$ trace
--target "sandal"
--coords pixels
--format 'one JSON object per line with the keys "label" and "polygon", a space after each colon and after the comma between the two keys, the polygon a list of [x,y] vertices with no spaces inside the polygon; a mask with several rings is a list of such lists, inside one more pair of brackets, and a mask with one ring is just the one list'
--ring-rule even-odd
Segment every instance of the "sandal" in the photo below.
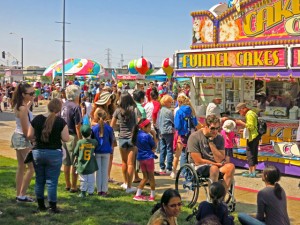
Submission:
{"label": "sandal", "polygon": [[70,191],[71,188],[69,187],[65,187],[65,191]]}
{"label": "sandal", "polygon": [[70,189],[70,193],[77,193],[79,190],[80,189]]}
{"label": "sandal", "polygon": [[131,183],[140,183],[142,179],[138,179],[140,180],[135,180]]}
{"label": "sandal", "polygon": [[110,183],[115,183],[115,180],[113,178],[109,178],[108,181]]}

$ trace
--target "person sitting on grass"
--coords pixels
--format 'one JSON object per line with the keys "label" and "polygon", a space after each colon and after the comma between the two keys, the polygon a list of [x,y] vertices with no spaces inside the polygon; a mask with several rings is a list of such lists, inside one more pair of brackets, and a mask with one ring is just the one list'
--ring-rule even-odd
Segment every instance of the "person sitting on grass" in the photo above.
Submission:
{"label": "person sitting on grass", "polygon": [[209,192],[209,193],[212,203],[205,201],[201,202],[198,208],[198,212],[197,213],[196,218],[198,221],[207,217],[213,215],[217,216],[219,220],[222,225],[232,225],[234,224],[233,219],[233,217],[228,215],[228,211],[227,207],[223,202],[226,193],[225,188],[223,184],[219,182],[213,182],[210,187]]}
{"label": "person sitting on grass", "polygon": [[148,225],[178,225],[177,218],[180,215],[182,203],[180,194],[176,190],[172,189],[167,189],[163,194],[159,203],[156,204],[153,208],[151,212],[152,215],[147,224]]}
{"label": "person sitting on grass", "polygon": [[94,172],[98,170],[98,167],[96,159],[94,153],[95,148],[97,147],[98,143],[96,140],[88,138],[90,137],[92,132],[91,128],[87,125],[83,125],[80,129],[81,134],[83,138],[83,139],[78,141],[74,151],[75,160],[74,164],[76,168],[77,173],[79,174],[80,186],[81,194],[80,192],[79,197],[85,197],[87,192],[88,192],[89,195],[93,195],[94,191],[95,180],[95,176]]}
{"label": "person sitting on grass", "polygon": [[263,171],[262,179],[265,183],[266,187],[258,192],[257,199],[257,212],[256,216],[252,216],[241,212],[238,216],[239,221],[243,225],[290,225],[290,223],[287,211],[287,204],[286,195],[284,189],[280,186],[278,182],[281,175],[279,170],[276,166],[268,165]]}
{"label": "person sitting on grass", "polygon": [[[136,194],[133,199],[137,201],[155,201],[155,189],[154,166],[154,162],[156,145],[152,136],[149,134],[151,130],[151,124],[150,120],[146,119],[141,119],[138,124],[134,127],[132,139],[132,143],[136,146],[138,150],[137,155],[137,160],[139,160],[141,169],[143,174],[143,178],[140,182]],[[151,193],[148,199],[142,195],[142,191],[145,185],[149,179],[151,189]]]}

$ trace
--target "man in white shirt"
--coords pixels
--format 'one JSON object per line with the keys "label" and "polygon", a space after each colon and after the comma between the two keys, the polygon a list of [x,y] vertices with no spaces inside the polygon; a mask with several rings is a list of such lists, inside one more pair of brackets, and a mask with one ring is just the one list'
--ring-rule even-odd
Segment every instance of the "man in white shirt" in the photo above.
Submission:
{"label": "man in white shirt", "polygon": [[218,95],[214,97],[211,103],[208,104],[206,111],[206,117],[210,115],[216,115],[219,119],[221,116],[221,110],[219,106],[222,102],[222,97]]}

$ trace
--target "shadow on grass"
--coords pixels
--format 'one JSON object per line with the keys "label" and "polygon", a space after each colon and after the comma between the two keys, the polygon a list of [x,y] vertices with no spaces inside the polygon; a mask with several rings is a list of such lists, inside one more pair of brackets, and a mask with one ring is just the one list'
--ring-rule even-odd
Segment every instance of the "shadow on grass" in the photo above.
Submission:
{"label": "shadow on grass", "polygon": [[[15,225],[19,224],[26,225],[33,225],[44,224],[42,225],[79,224],[87,225],[100,224],[133,224],[140,225],[147,224],[150,217],[150,212],[155,203],[151,202],[139,202],[133,201],[133,194],[126,194],[118,185],[112,184],[109,185],[109,197],[104,198],[96,195],[83,198],[79,198],[77,194],[72,194],[64,190],[63,172],[60,176],[58,190],[58,206],[61,210],[61,214],[49,214],[48,212],[36,213],[37,203],[16,203],[15,198],[15,184],[16,160],[0,157],[0,210],[2,213],[0,216],[0,225]],[[184,208],[179,219],[179,224],[188,224],[184,220],[192,210]],[[28,190],[29,195],[34,196],[34,177]]]}

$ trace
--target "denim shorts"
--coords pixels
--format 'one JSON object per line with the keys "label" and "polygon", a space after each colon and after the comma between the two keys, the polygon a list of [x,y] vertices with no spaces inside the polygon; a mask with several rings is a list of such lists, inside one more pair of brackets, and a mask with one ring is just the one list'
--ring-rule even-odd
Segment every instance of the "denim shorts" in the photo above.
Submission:
{"label": "denim shorts", "polygon": [[125,149],[129,149],[134,147],[134,146],[131,141],[131,139],[129,139],[119,138],[119,147]]}
{"label": "denim shorts", "polygon": [[11,139],[11,147],[15,149],[16,150],[23,150],[27,148],[32,148],[32,145],[29,140],[27,140],[23,134],[18,133],[14,132]]}

